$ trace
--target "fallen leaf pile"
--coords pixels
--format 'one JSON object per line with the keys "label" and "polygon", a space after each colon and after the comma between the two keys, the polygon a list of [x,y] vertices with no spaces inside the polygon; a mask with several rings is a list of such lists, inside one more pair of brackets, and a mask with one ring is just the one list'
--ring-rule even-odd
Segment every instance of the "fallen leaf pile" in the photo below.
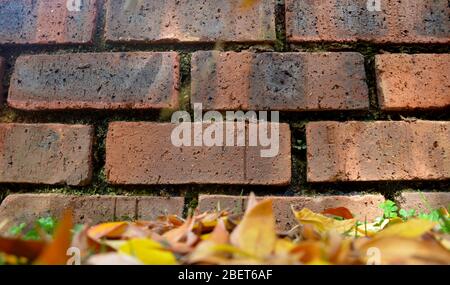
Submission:
{"label": "fallen leaf pile", "polygon": [[[242,265],[255,264],[285,264],[294,265],[309,264],[450,264],[450,236],[441,231],[437,222],[416,218],[405,220],[398,218],[386,219],[380,218],[373,222],[358,221],[347,208],[327,209],[321,213],[316,213],[306,208],[292,212],[299,224],[287,232],[277,232],[271,199],[257,201],[256,196],[250,195],[246,212],[240,216],[231,214],[225,210],[209,213],[198,213],[185,219],[171,215],[160,217],[154,221],[114,222],[100,224],[91,227],[85,226],[73,235],[71,215],[68,211],[61,220],[52,240],[36,241],[26,241],[10,238],[0,238],[0,256],[6,264],[66,264],[68,259],[67,248],[75,248],[79,251],[81,264],[136,264],[157,265],[198,264]],[[447,222],[450,214],[442,208],[441,210]]]}

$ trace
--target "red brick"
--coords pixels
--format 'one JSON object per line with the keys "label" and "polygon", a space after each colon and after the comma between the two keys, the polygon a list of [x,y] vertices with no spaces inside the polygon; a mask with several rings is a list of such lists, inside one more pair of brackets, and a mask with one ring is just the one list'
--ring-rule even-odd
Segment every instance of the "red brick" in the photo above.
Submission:
{"label": "red brick", "polygon": [[115,220],[133,220],[137,219],[150,220],[154,219],[161,215],[170,214],[182,215],[184,204],[184,198],[178,197],[165,198],[161,197],[139,196],[80,196],[56,194],[14,194],[6,197],[0,207],[0,220],[8,222],[0,231],[6,233],[11,226],[24,222],[31,226],[39,217],[49,217],[59,218],[67,208],[73,209],[74,219],[75,223],[93,224]]}
{"label": "red brick", "polygon": [[96,0],[87,0],[81,1],[82,5],[79,10],[66,8],[71,2],[67,0],[2,0],[0,3],[0,44],[81,44],[92,43],[95,29],[97,12],[97,5]]}
{"label": "red brick", "polygon": [[369,105],[368,89],[366,81],[363,55],[356,53],[267,53],[201,51],[194,53],[192,59],[192,68],[191,103],[203,103],[203,108],[211,110],[260,110],[301,111],[337,110],[359,110],[368,109]]}
{"label": "red brick", "polygon": [[429,213],[431,209],[437,209],[442,207],[449,208],[450,206],[450,192],[427,192],[423,193],[411,192],[404,192],[399,199],[400,203],[400,207],[407,210],[414,209],[419,213]]}
{"label": "red brick", "polygon": [[[255,154],[261,147],[253,146],[224,146],[189,146],[175,147],[171,141],[171,134],[176,125],[171,123],[121,122],[110,123],[106,144],[106,172],[108,181],[113,184],[149,185],[160,184],[222,184],[285,185],[289,183],[291,178],[291,153],[290,132],[288,124],[280,124],[279,151],[275,157],[263,158]],[[203,124],[201,128],[205,129],[209,125]]]}
{"label": "red brick", "polygon": [[58,109],[147,109],[178,108],[179,80],[179,56],[174,52],[132,52],[128,53],[99,53],[21,56],[17,60],[14,72],[11,79],[8,101],[9,105],[15,108],[27,110]]}
{"label": "red brick", "polygon": [[[359,220],[364,221],[366,216],[369,222],[384,213],[377,206],[385,201],[383,195],[354,195],[352,196],[323,196],[309,197],[305,196],[293,197],[260,197],[259,199],[269,198],[273,199],[274,212],[278,230],[288,230],[298,224],[296,221],[291,209],[291,205],[296,210],[300,210],[306,208],[319,213],[328,208],[343,207],[347,207]],[[234,213],[239,214],[245,210],[248,198],[240,196],[210,195],[200,195],[198,208],[201,212],[208,211],[216,211],[219,206],[222,211],[226,209]]]}
{"label": "red brick", "polygon": [[3,77],[5,73],[6,64],[5,60],[1,57],[0,58],[0,103],[3,103],[4,98],[3,93]]}
{"label": "red brick", "polygon": [[90,182],[92,174],[92,149],[94,129],[90,126],[82,125],[40,124],[0,124],[0,183],[16,183],[49,184],[85,185]]}
{"label": "red brick", "polygon": [[431,0],[411,1],[381,0],[381,11],[370,11],[367,7],[368,0],[343,1],[339,0],[306,1],[286,0],[286,19],[287,39],[291,42],[348,42],[365,41],[377,43],[450,43],[450,7],[447,0]]}
{"label": "red brick", "polygon": [[376,56],[376,69],[379,103],[382,109],[387,110],[405,110],[435,108],[444,108],[450,106],[450,54],[417,54],[413,55],[401,54],[384,54]]}
{"label": "red brick", "polygon": [[276,40],[275,27],[275,0],[265,0],[253,1],[250,7],[246,7],[242,0],[211,0],[207,1],[187,0],[182,1],[172,0],[160,1],[146,0],[138,1],[116,0],[114,1],[107,1],[106,26],[105,36],[108,41],[123,42],[143,42],[147,43],[162,42],[214,42],[218,41],[233,42],[272,42]]}
{"label": "red brick", "polygon": [[450,178],[450,123],[435,121],[417,121],[413,122],[399,121],[379,121],[375,122],[319,122],[309,123],[306,130],[307,142],[307,160],[308,164],[307,177],[309,182],[362,181],[428,180],[446,180]]}

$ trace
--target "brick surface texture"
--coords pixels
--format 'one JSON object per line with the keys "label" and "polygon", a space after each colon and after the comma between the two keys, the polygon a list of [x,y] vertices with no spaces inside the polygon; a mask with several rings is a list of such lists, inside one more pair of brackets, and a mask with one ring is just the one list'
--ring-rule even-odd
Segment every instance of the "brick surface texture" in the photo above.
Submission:
{"label": "brick surface texture", "polygon": [[[260,156],[260,150],[265,148],[258,146],[235,146],[186,146],[178,147],[174,146],[171,140],[172,130],[177,126],[171,123],[131,122],[116,122],[110,124],[106,144],[106,173],[109,182],[113,184],[225,184],[284,185],[289,184],[291,176],[291,150],[289,125],[285,124],[279,124],[279,153],[274,157],[265,158]],[[209,125],[196,123],[204,132]],[[222,124],[225,138],[227,127]],[[194,132],[195,125],[191,131]]]}
{"label": "brick surface texture", "polygon": [[[384,197],[381,195],[353,195],[351,196],[326,196],[308,197],[304,196],[296,197],[260,197],[259,199],[269,198],[273,200],[273,207],[278,229],[283,230],[288,230],[298,224],[292,212],[292,208],[296,210],[300,210],[306,208],[319,213],[329,208],[346,207],[350,210],[355,217],[364,222],[366,216],[368,221],[382,215],[384,213],[379,209],[378,205],[384,202]],[[213,195],[200,195],[199,200],[199,212],[207,211],[226,210],[236,214],[242,213],[246,210],[247,201],[247,197],[237,196]]]}
{"label": "brick surface texture", "polygon": [[363,181],[431,180],[444,180],[450,178],[450,122],[419,121],[413,122],[395,122],[379,121],[377,122],[319,122],[309,123],[306,130],[308,149],[307,153],[308,167],[307,176],[309,182]]}
{"label": "brick surface texture", "polygon": [[3,79],[5,71],[5,67],[6,63],[4,59],[1,56],[0,59],[0,103],[3,103],[4,99],[3,88]]}
{"label": "brick surface texture", "polygon": [[357,53],[265,53],[201,51],[194,53],[192,60],[192,78],[191,103],[202,103],[205,109],[216,110],[232,110],[236,109],[251,110],[265,110],[298,111],[307,110],[311,111],[328,110],[363,110],[369,108],[369,100],[364,67],[364,60],[362,55]]}
{"label": "brick surface texture", "polygon": [[106,27],[105,37],[108,41],[123,42],[214,42],[218,41],[229,42],[272,42],[276,40],[275,27],[275,0],[261,0],[249,5],[240,0],[213,0],[205,1],[189,0],[179,1],[175,0],[159,1],[148,0],[136,1],[117,0],[107,2]]}
{"label": "brick surface texture", "polygon": [[45,217],[49,217],[60,218],[66,209],[72,209],[75,223],[82,223],[95,224],[101,222],[106,222],[116,220],[151,220],[163,215],[170,214],[182,215],[184,204],[184,198],[178,197],[165,198],[161,197],[139,196],[78,196],[58,194],[17,194],[7,196],[0,206],[0,219],[8,222],[2,229],[3,233],[13,225],[17,225],[24,222],[31,226],[38,218]]}
{"label": "brick surface texture", "polygon": [[94,130],[91,126],[79,125],[44,124],[0,124],[0,183],[60,184],[77,185],[85,185],[91,182],[92,171],[92,154],[93,134]]}
{"label": "brick surface texture", "polygon": [[399,54],[385,54],[376,56],[376,65],[377,83],[380,105],[383,110],[402,110],[421,109],[444,108],[450,106],[450,54],[417,54],[413,55]]}
{"label": "brick surface texture", "polygon": [[[296,224],[290,209],[291,204],[297,209],[307,207],[319,212],[326,208],[343,206],[349,208],[358,218],[370,220],[382,214],[378,206],[386,197],[395,200],[400,207],[426,212],[431,208],[449,205],[450,186],[450,8],[448,0],[340,0],[59,0],[0,0],[0,200],[7,197],[0,209],[0,225],[8,218],[8,226],[23,221],[31,223],[38,217],[48,214],[59,216],[66,207],[74,207],[77,222],[98,222],[117,219],[151,219],[165,213],[181,215],[198,201],[201,210],[214,209],[219,201],[222,207],[244,210],[246,198],[235,196],[244,193],[273,197],[278,229],[287,230]],[[255,118],[261,121],[269,120],[269,138],[259,128],[254,134]],[[178,124],[174,114],[196,122],[188,126]],[[226,115],[227,123],[211,123],[220,115]],[[85,194],[81,196],[51,195],[47,192]],[[119,193],[126,196],[92,196],[92,194]],[[38,194],[14,195],[25,191]],[[407,194],[404,189],[418,189]],[[427,197],[425,203],[419,191]]]}
{"label": "brick surface texture", "polygon": [[8,100],[8,104],[15,108],[27,110],[58,109],[147,109],[178,108],[179,80],[179,58],[177,54],[172,52],[161,53],[143,52],[133,52],[131,53],[97,53],[54,55],[42,55],[22,56],[17,59],[15,68],[12,76]]}
{"label": "brick surface texture", "polygon": [[67,8],[69,0],[2,0],[0,3],[0,44],[84,44],[92,42],[96,24],[97,10],[97,0],[90,0],[78,1],[83,5],[79,6],[73,6],[70,10]]}
{"label": "brick surface texture", "polygon": [[394,0],[381,1],[381,11],[367,8],[367,0],[342,1],[338,0],[322,0],[318,1],[308,0],[303,1],[293,0],[286,0],[286,21],[287,39],[291,42],[317,42],[321,41],[332,42],[348,42],[365,41],[375,43],[450,43],[450,7],[447,0],[398,1]]}
{"label": "brick surface texture", "polygon": [[411,192],[404,192],[399,199],[400,207],[407,210],[413,209],[420,213],[429,213],[431,209],[437,209],[443,207],[448,209],[450,206],[450,192],[428,192],[423,193]]}

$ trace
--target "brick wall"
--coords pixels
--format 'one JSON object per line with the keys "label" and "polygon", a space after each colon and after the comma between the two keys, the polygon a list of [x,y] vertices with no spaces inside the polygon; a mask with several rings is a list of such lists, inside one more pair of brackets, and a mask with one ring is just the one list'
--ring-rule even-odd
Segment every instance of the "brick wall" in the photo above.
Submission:
{"label": "brick wall", "polygon": [[[382,1],[382,11],[368,11],[365,0],[342,1],[330,0],[317,1],[273,0],[245,1],[212,1],[88,0],[76,8],[76,1],[56,0],[46,1],[0,0],[0,154],[0,198],[11,194],[34,193],[7,198],[0,209],[0,215],[30,218],[47,213],[59,214],[63,205],[74,205],[79,208],[77,219],[86,215],[96,222],[103,216],[83,205],[104,205],[104,220],[120,216],[151,217],[157,204],[170,211],[184,211],[199,204],[201,209],[208,209],[219,204],[242,208],[243,196],[253,191],[259,196],[275,196],[279,224],[283,227],[290,223],[289,205],[306,206],[318,211],[325,207],[345,205],[360,215],[377,215],[377,205],[387,197],[405,205],[415,205],[417,191],[428,192],[432,205],[449,205],[450,197],[450,10],[447,0],[401,1]],[[258,149],[243,147],[176,147],[170,144],[171,114],[178,109],[193,112],[194,103],[202,103],[205,110],[272,110],[280,111],[280,152],[273,158],[260,158]]]}

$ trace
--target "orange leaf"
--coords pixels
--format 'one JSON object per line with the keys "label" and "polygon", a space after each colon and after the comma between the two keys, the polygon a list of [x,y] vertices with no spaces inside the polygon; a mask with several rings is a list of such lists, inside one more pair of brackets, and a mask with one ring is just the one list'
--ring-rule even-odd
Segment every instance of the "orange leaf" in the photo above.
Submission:
{"label": "orange leaf", "polygon": [[46,246],[43,251],[40,255],[35,263],[39,264],[52,265],[65,265],[68,259],[67,251],[71,245],[73,223],[72,218],[72,212],[70,209],[65,211],[62,218],[59,223],[54,235],[53,241]]}
{"label": "orange leaf", "polygon": [[127,222],[112,222],[108,223],[104,223],[90,228],[87,232],[88,237],[92,239],[93,240],[98,241],[103,238],[120,238],[122,234],[127,230],[128,224]]}
{"label": "orange leaf", "polygon": [[340,207],[336,208],[330,208],[326,209],[321,213],[323,214],[327,214],[336,216],[341,217],[345,219],[351,219],[354,217],[350,211],[347,208],[343,207]]}
{"label": "orange leaf", "polygon": [[19,239],[9,238],[0,237],[0,252],[20,257],[25,257],[30,260],[33,260],[37,258],[45,247],[46,243],[43,241],[37,241],[29,240],[27,241]]}

